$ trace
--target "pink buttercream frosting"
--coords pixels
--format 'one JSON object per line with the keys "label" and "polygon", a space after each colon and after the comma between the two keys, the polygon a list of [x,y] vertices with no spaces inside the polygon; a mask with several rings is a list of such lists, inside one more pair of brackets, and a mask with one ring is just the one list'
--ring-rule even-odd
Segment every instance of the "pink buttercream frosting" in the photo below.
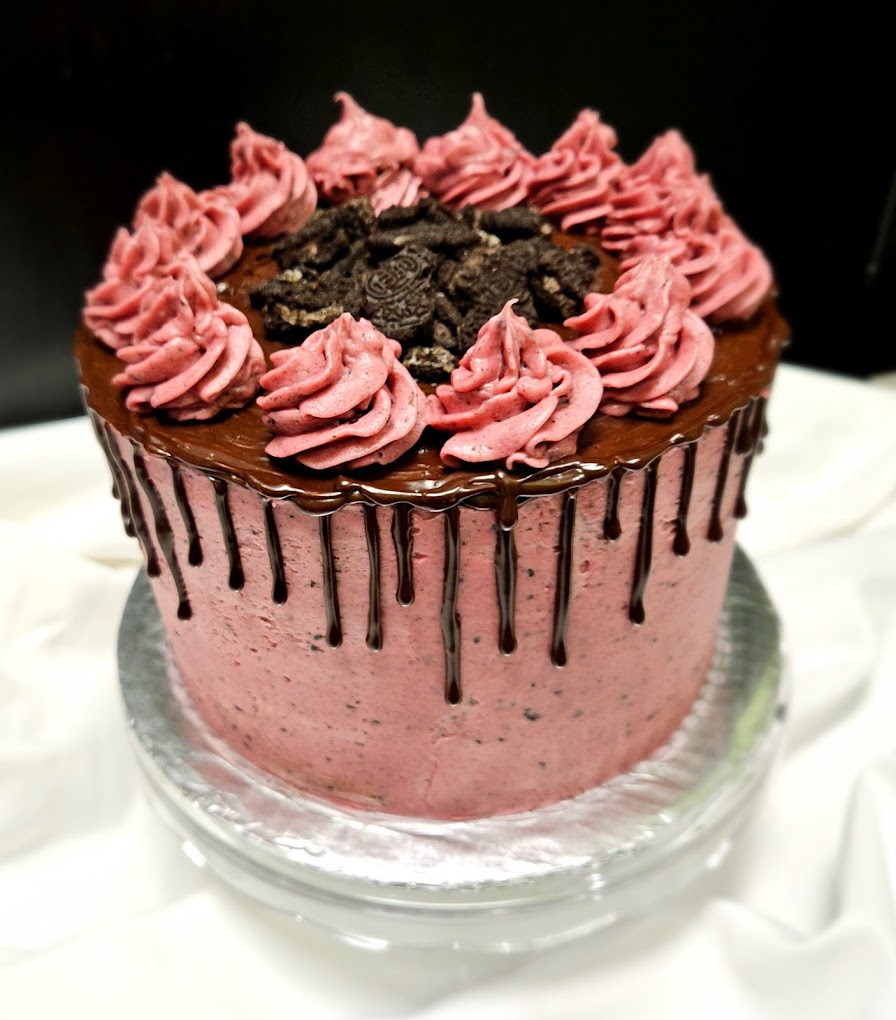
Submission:
{"label": "pink buttercream frosting", "polygon": [[115,352],[126,367],[112,378],[115,384],[127,390],[126,406],[135,412],[164,411],[177,420],[206,420],[226,408],[243,407],[255,393],[265,367],[263,353],[244,314],[229,305],[217,302],[213,284],[192,260],[183,259],[166,278],[155,277],[152,289],[144,298],[131,342]]}
{"label": "pink buttercream frosting", "polygon": [[658,136],[630,169],[634,176],[647,179],[667,194],[678,185],[691,183],[696,175],[696,163],[693,151],[678,129],[671,129],[662,135]]}
{"label": "pink buttercream frosting", "polygon": [[772,285],[771,267],[762,252],[750,242],[726,213],[707,176],[697,174],[692,151],[678,131],[672,130],[657,138],[637,162],[622,172],[610,200],[611,207],[600,235],[605,247],[620,254],[623,269],[631,268],[652,254],[666,255],[687,278],[691,286],[693,311],[716,321],[749,318],[756,311]]}
{"label": "pink buttercream frosting", "polygon": [[338,92],[335,97],[342,105],[341,119],[326,132],[322,146],[307,157],[307,165],[320,193],[332,204],[339,204],[357,197],[369,197],[376,213],[394,205],[412,205],[424,194],[419,176],[412,169],[420,148],[411,130],[395,126],[390,120],[369,114],[345,92]]}
{"label": "pink buttercream frosting", "polygon": [[345,313],[323,329],[311,334],[299,347],[275,352],[271,357],[274,368],[262,377],[261,386],[268,391],[257,398],[267,425],[276,435],[265,449],[271,457],[292,458],[315,470],[336,467],[356,468],[375,463],[389,463],[411,448],[418,440],[425,426],[425,399],[420,388],[399,359],[401,345],[381,333],[368,321]]}
{"label": "pink buttercream frosting", "polygon": [[241,255],[243,248],[239,213],[227,195],[219,189],[199,193],[167,173],[162,173],[154,187],[143,196],[137,208],[134,222],[137,227],[146,219],[166,224],[175,232],[185,250],[195,257],[201,269],[213,277],[221,276],[231,268]]}
{"label": "pink buttercream frosting", "polygon": [[612,207],[609,200],[613,185],[622,170],[622,161],[614,151],[617,140],[615,130],[601,121],[597,112],[587,109],[580,112],[573,124],[535,164],[529,187],[528,202],[547,216],[559,219],[562,230],[582,229],[595,233]]}
{"label": "pink buttercream frosting", "polygon": [[510,300],[499,313],[483,325],[475,342],[451,374],[450,384],[440,385],[428,400],[429,425],[453,433],[441,448],[441,459],[448,465],[503,460],[509,469],[521,463],[538,469],[563,456],[575,453],[578,431],[597,409],[602,395],[602,381],[593,364],[550,329],[532,329],[525,319],[515,313]]}
{"label": "pink buttercream frosting", "polygon": [[505,209],[523,202],[526,198],[535,160],[510,131],[487,113],[482,95],[475,92],[469,115],[460,127],[444,135],[427,139],[415,163],[415,169],[428,190],[446,204],[458,208],[467,204],[487,209]]}
{"label": "pink buttercream frosting", "polygon": [[305,162],[282,142],[256,132],[246,122],[240,122],[231,145],[231,184],[220,190],[233,201],[240,215],[242,234],[262,239],[274,237],[299,230],[307,221],[316,208],[317,191]]}
{"label": "pink buttercream frosting", "polygon": [[83,316],[85,323],[101,341],[114,350],[129,343],[134,331],[134,320],[139,314],[143,300],[153,289],[157,277],[168,273],[178,257],[180,250],[180,240],[173,230],[163,223],[146,218],[132,234],[124,227],[117,231],[103,270],[103,279],[97,286],[87,292]]}
{"label": "pink buttercream frosting", "polygon": [[599,371],[604,388],[600,411],[618,417],[633,411],[656,417],[673,414],[681,404],[699,396],[699,386],[709,370],[714,351],[714,339],[710,329],[700,316],[690,309],[691,289],[687,279],[666,256],[652,254],[619,277],[611,295],[591,293],[585,297],[586,312],[566,320],[565,325],[580,334],[569,345],[587,356]]}
{"label": "pink buttercream frosting", "polygon": [[710,234],[717,230],[724,217],[722,206],[707,177],[697,174],[692,150],[678,131],[671,130],[656,138],[636,163],[622,169],[611,197],[611,208],[602,232],[602,239],[606,247],[620,253],[624,258],[633,255],[634,246],[648,239],[667,238],[669,234],[690,238],[697,234]]}

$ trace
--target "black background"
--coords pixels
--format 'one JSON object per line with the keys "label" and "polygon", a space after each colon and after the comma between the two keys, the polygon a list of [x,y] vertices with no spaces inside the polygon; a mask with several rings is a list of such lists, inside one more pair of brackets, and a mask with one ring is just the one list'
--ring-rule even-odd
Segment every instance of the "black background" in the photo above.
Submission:
{"label": "black background", "polygon": [[[346,89],[367,109],[413,129],[420,140],[455,128],[466,115],[473,90],[483,91],[488,109],[537,154],[545,150],[584,106],[592,106],[618,131],[622,156],[631,161],[660,133],[673,125],[683,131],[735,220],[769,254],[794,338],[784,357],[793,362],[857,376],[896,369],[892,321],[883,311],[896,282],[892,223],[894,152],[892,65],[882,27],[869,22],[861,8],[839,8],[832,19],[766,2],[680,3],[404,4],[160,0],[154,3],[36,5],[5,24],[0,76],[5,141],[0,162],[0,425],[64,416],[81,410],[69,347],[85,289],[96,283],[115,227],[129,223],[137,199],[166,169],[198,190],[229,179],[228,145],[240,118],[306,156],[339,114],[332,93]],[[847,42],[858,24],[862,48]]]}

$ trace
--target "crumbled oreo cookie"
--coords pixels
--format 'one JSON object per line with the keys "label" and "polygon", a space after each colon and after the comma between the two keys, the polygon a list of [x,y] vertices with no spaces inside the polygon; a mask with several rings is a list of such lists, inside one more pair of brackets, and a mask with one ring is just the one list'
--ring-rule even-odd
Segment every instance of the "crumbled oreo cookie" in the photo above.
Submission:
{"label": "crumbled oreo cookie", "polygon": [[410,244],[363,276],[362,312],[375,326],[388,336],[402,342],[410,339],[432,322],[437,291],[433,276],[438,260],[430,251],[415,244]]}
{"label": "crumbled oreo cookie", "polygon": [[301,269],[294,267],[252,289],[252,302],[262,309],[264,323],[268,332],[280,339],[289,339],[297,334],[305,335],[328,324],[346,311],[357,317],[361,312],[361,290],[359,281],[334,270],[320,272],[310,268]]}
{"label": "crumbled oreo cookie", "polygon": [[407,349],[403,354],[402,361],[408,369],[419,381],[437,383],[447,379],[453,369],[457,367],[458,359],[456,355],[442,347],[415,345]]}
{"label": "crumbled oreo cookie", "polygon": [[458,331],[460,351],[464,352],[475,342],[479,329],[486,321],[499,312],[509,300],[515,300],[514,311],[534,326],[538,321],[525,263],[519,249],[515,250],[511,246],[493,250],[483,249],[470,253],[459,266],[448,288],[448,295],[464,313]]}
{"label": "crumbled oreo cookie", "polygon": [[583,296],[592,289],[600,262],[594,250],[585,244],[566,251],[551,240],[552,226],[536,210],[520,207],[498,211],[480,210],[468,205],[456,213],[429,197],[410,207],[391,207],[376,217],[367,198],[316,212],[301,231],[280,240],[272,251],[282,273],[252,289],[252,299],[271,335],[284,342],[298,342],[345,312],[368,318],[379,330],[404,345],[403,362],[421,382],[442,382],[474,342],[483,324],[514,299],[514,310],[531,324],[557,325],[583,308]]}
{"label": "crumbled oreo cookie", "polygon": [[503,210],[483,210],[479,217],[479,228],[496,236],[505,244],[518,239],[540,237],[549,237],[552,231],[551,225],[535,210],[529,207],[518,206]]}
{"label": "crumbled oreo cookie", "polygon": [[592,288],[599,265],[599,258],[591,247],[579,246],[568,251],[553,245],[540,246],[537,266],[530,275],[533,296],[539,317],[546,321],[562,321],[581,310],[582,297]]}
{"label": "crumbled oreo cookie", "polygon": [[347,202],[341,206],[317,210],[301,230],[279,240],[274,246],[273,256],[282,270],[303,265],[328,267],[346,254],[357,241],[366,241],[376,226],[376,216],[368,198],[363,198]]}

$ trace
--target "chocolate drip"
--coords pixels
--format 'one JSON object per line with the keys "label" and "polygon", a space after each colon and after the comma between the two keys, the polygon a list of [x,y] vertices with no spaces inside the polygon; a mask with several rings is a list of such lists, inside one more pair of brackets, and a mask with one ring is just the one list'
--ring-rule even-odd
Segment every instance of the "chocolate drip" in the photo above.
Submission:
{"label": "chocolate drip", "polygon": [[321,547],[323,574],[323,583],[327,620],[327,640],[330,646],[339,647],[342,642],[342,634],[337,589],[335,561],[331,529],[331,518],[328,514],[319,518],[319,532]]}
{"label": "chocolate drip", "polygon": [[132,526],[129,534],[137,537],[145,558],[147,575],[151,577],[159,576],[160,570],[155,549],[152,543],[136,489],[136,484],[124,459],[121,455],[109,428],[104,426],[105,446],[110,462],[118,474],[120,491],[123,495],[122,508],[127,508],[127,518]]}
{"label": "chocolate drip", "polygon": [[750,401],[749,405],[742,411],[735,440],[734,452],[740,455],[746,455],[753,447],[752,434],[755,426],[754,417],[757,405],[755,401]]}
{"label": "chocolate drip", "polygon": [[693,487],[695,472],[697,449],[695,442],[690,442],[682,447],[683,458],[680,495],[675,527],[676,527],[673,550],[676,555],[683,556],[689,553],[691,545],[687,529],[687,522]]}
{"label": "chocolate drip", "polygon": [[107,427],[101,421],[94,411],[89,411],[89,417],[99,443],[105,454],[113,480],[112,494],[119,501],[124,530],[129,537],[136,537],[136,531],[130,514],[130,510],[126,487],[118,461],[113,451],[114,443],[111,439],[107,439]]}
{"label": "chocolate drip", "polygon": [[759,398],[762,400],[763,408],[763,414],[761,423],[761,427],[758,440],[756,446],[756,452],[761,453],[764,448],[764,441],[768,434],[769,430],[768,422],[765,413],[766,398]]}
{"label": "chocolate drip", "polygon": [[147,470],[144,458],[135,442],[131,441],[133,456],[134,471],[151,507],[156,537],[172,576],[178,596],[178,606],[177,615],[179,619],[185,620],[191,617],[192,613],[183,577],[176,553],[174,533],[172,529],[161,497]]}
{"label": "chocolate drip", "polygon": [[632,592],[630,603],[629,616],[632,623],[641,624],[646,619],[643,603],[643,596],[649,576],[652,560],[655,498],[657,484],[658,464],[655,460],[647,466],[644,478],[644,487]]}
{"label": "chocolate drip", "polygon": [[742,414],[742,409],[736,409],[732,414],[727,425],[723,450],[712,503],[711,518],[707,535],[708,539],[713,542],[720,542],[725,534],[721,521],[722,504],[730,466],[730,461]]}
{"label": "chocolate drip", "polygon": [[767,398],[759,397],[753,404],[750,415],[746,417],[740,434],[737,452],[743,454],[743,462],[734,511],[735,517],[740,519],[745,517],[748,511],[745,496],[746,485],[753,458],[760,448],[763,433],[766,427],[765,417]]}
{"label": "chocolate drip", "polygon": [[273,503],[262,497],[267,549],[272,575],[272,598],[275,603],[282,604],[286,602],[288,594],[281,544],[275,518]]}
{"label": "chocolate drip", "polygon": [[571,591],[572,560],[576,510],[577,490],[571,489],[564,494],[560,523],[552,641],[551,652],[551,660],[554,665],[562,667],[568,663],[568,655],[566,643]]}
{"label": "chocolate drip", "polygon": [[363,507],[369,565],[369,603],[367,637],[367,646],[373,650],[381,650],[383,641],[381,608],[380,549],[379,527],[376,506],[366,503]]}
{"label": "chocolate drip", "polygon": [[618,514],[618,510],[623,469],[617,468],[609,472],[608,479],[607,500],[604,521],[604,538],[610,541],[616,541],[621,536],[621,526]]}
{"label": "chocolate drip", "polygon": [[504,528],[499,519],[497,526],[495,557],[496,583],[499,608],[499,650],[507,656],[516,649],[515,624],[515,597],[516,591],[517,557],[513,528]]}
{"label": "chocolate drip", "polygon": [[[114,498],[120,501],[121,497],[120,489],[116,472],[113,462],[109,457],[105,442],[103,437],[102,428],[99,417],[92,410],[88,410],[88,417],[96,438],[98,442],[106,454],[112,477],[112,494]],[[123,523],[127,534],[133,537],[133,530],[127,530],[131,527],[130,522],[124,515],[124,509],[122,505]]]}
{"label": "chocolate drip", "polygon": [[227,485],[222,479],[212,478],[217,510],[221,526],[230,568],[228,582],[231,589],[240,590],[244,584],[244,576],[240,552],[229,506]]}
{"label": "chocolate drip", "polygon": [[450,704],[458,704],[462,699],[460,664],[461,621],[457,611],[460,560],[459,523],[459,508],[455,506],[446,511],[444,518],[444,546],[445,560],[443,598],[441,616],[441,624],[444,644],[446,672],[445,677],[445,699]]}
{"label": "chocolate drip", "polygon": [[169,464],[176,501],[188,536],[188,561],[190,565],[195,566],[202,564],[203,557],[200,539],[192,511],[188,501],[180,469],[176,463],[169,460]]}
{"label": "chocolate drip", "polygon": [[397,601],[404,607],[414,602],[413,559],[412,507],[404,502],[394,505],[392,523],[392,535],[396,556],[398,578],[396,594]]}

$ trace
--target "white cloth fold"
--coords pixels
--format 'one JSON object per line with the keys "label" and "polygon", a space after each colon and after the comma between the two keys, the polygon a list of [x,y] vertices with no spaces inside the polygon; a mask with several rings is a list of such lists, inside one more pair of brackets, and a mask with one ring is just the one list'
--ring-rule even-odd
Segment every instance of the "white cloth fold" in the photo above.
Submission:
{"label": "white cloth fold", "polygon": [[792,1018],[885,1020],[896,1012],[896,391],[784,365],[775,383],[766,451],[755,460],[740,541],[758,568],[782,617],[793,689],[784,755],[730,859],[655,914],[546,952],[506,957],[356,948],[244,900],[190,862],[144,798],[127,740],[115,669],[115,630],[138,563],[136,544],[123,533],[107,470],[85,418],[0,433],[0,1015],[16,1020],[58,1017],[223,1020],[297,1014],[311,1017],[528,1018]]}

